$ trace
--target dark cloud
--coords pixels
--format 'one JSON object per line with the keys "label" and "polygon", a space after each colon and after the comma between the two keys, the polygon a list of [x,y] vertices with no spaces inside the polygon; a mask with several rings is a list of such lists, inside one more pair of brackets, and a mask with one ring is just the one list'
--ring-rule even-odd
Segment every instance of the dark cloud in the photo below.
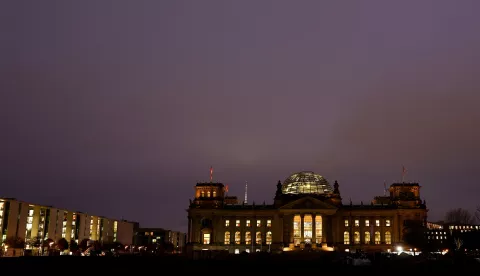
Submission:
{"label": "dark cloud", "polygon": [[178,1],[167,2],[93,1],[74,4],[55,1],[30,2],[13,1],[0,9],[0,92],[0,154],[2,194],[36,202],[140,221],[144,225],[185,229],[185,211],[196,181],[207,181],[210,165],[215,167],[215,179],[229,184],[231,193],[243,197],[245,180],[249,182],[249,200],[271,202],[277,181],[296,171],[313,170],[332,180],[339,179],[344,200],[365,201],[383,192],[383,183],[400,179],[402,164],[408,168],[407,180],[420,180],[431,210],[431,219],[438,219],[451,207],[473,208],[476,204],[479,147],[478,74],[480,70],[477,0],[453,4],[449,1],[404,1],[394,4],[382,1],[350,2],[306,2],[293,5],[288,1],[237,2],[209,1],[198,3]]}

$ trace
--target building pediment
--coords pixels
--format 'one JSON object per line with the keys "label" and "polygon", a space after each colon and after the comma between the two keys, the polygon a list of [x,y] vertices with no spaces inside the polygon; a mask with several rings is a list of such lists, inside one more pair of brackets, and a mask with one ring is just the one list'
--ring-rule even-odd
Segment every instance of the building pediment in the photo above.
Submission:
{"label": "building pediment", "polygon": [[331,211],[337,210],[337,207],[327,203],[315,198],[308,196],[307,196],[288,203],[281,207],[279,208],[282,210],[291,210],[310,209],[314,209],[333,210]]}

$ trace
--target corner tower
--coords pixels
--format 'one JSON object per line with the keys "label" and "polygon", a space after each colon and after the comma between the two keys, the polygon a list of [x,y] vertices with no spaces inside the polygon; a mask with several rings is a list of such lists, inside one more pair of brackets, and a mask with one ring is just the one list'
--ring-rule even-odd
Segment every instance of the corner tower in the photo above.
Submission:
{"label": "corner tower", "polygon": [[192,203],[194,207],[201,208],[217,208],[222,207],[225,196],[225,186],[221,183],[215,183],[209,182],[207,183],[197,183],[195,187],[195,197]]}

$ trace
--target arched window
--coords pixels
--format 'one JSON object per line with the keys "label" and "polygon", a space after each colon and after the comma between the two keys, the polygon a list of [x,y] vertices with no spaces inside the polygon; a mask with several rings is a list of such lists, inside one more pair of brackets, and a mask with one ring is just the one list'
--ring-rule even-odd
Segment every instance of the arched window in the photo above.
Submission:
{"label": "arched window", "polygon": [[270,231],[268,231],[266,235],[266,244],[272,244],[272,232]]}
{"label": "arched window", "polygon": [[210,197],[211,194],[210,191],[207,191],[207,197]]}
{"label": "arched window", "polygon": [[261,232],[256,232],[256,244],[262,244],[262,237]]}
{"label": "arched window", "polygon": [[371,240],[370,236],[370,232],[366,231],[368,232],[365,232],[365,238],[364,236],[365,242],[365,244],[370,244],[370,240]]}
{"label": "arched window", "polygon": [[295,245],[299,245],[301,240],[301,219],[300,215],[296,215],[294,216],[293,225],[294,243]]}
{"label": "arched window", "polygon": [[210,233],[203,233],[203,244],[210,244],[210,237],[211,237]]}
{"label": "arched window", "polygon": [[316,243],[318,244],[322,243],[322,216],[320,215],[316,215],[315,220],[315,225],[316,239]]}
{"label": "arched window", "polygon": [[385,231],[385,243],[387,244],[391,244],[392,242],[391,238],[391,234],[388,230],[386,233]]}
{"label": "arched window", "polygon": [[245,233],[245,243],[247,244],[251,244],[252,238],[251,240],[252,236],[251,238],[251,231],[250,233],[249,231]]}
{"label": "arched window", "polygon": [[344,244],[350,244],[350,238],[349,233],[350,232],[346,231],[344,233]]}
{"label": "arched window", "polygon": [[230,244],[230,233],[231,232],[227,231],[226,230],[224,238],[224,242],[226,245]]}
{"label": "arched window", "polygon": [[205,197],[205,192],[203,191],[201,191],[201,197]]}
{"label": "arched window", "polygon": [[215,199],[216,195],[216,190],[214,190],[213,192],[213,196]]}
{"label": "arched window", "polygon": [[360,234],[357,230],[355,233],[354,231],[354,243],[356,244],[360,244]]}
{"label": "arched window", "polygon": [[380,244],[381,242],[381,236],[379,231],[376,231],[375,234],[375,244]]}
{"label": "arched window", "polygon": [[236,244],[240,244],[241,242],[241,236],[239,231],[235,232],[235,242]]}

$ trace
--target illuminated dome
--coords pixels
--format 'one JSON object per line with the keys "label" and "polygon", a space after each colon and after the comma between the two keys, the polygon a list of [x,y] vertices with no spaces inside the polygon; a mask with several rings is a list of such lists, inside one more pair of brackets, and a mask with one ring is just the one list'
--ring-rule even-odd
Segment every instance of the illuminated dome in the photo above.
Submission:
{"label": "illuminated dome", "polygon": [[282,186],[282,193],[285,194],[329,194],[333,192],[332,188],[325,178],[313,172],[309,171],[304,171],[293,174],[285,180]]}

